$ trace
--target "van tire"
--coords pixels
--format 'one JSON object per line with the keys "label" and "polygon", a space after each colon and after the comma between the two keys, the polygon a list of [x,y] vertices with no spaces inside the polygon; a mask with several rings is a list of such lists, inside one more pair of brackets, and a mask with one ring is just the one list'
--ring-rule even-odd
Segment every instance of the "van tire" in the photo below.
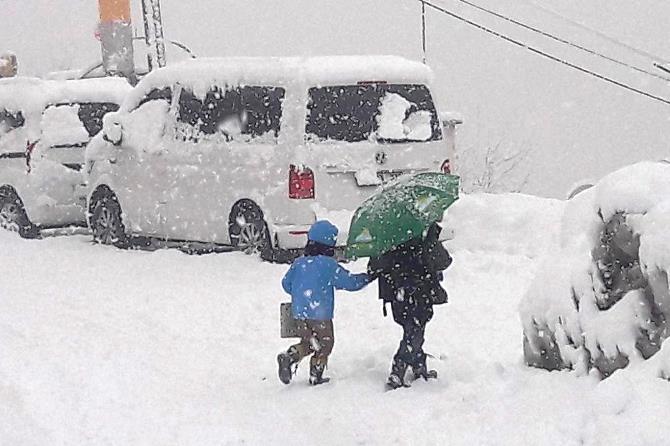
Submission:
{"label": "van tire", "polygon": [[249,200],[242,200],[234,205],[230,213],[228,226],[231,245],[241,251],[251,255],[259,255],[264,260],[272,261],[274,257],[274,250],[272,246],[271,239],[267,224],[264,219],[263,213],[257,205]]}
{"label": "van tire", "polygon": [[39,238],[40,234],[39,228],[32,224],[28,217],[21,199],[12,187],[8,187],[0,188],[0,227],[7,230],[18,233],[22,238],[29,239]]}
{"label": "van tire", "polygon": [[125,227],[122,220],[121,208],[117,198],[111,191],[103,191],[102,193],[94,195],[94,199],[90,207],[91,211],[90,215],[89,224],[93,237],[93,242],[105,245],[113,245],[120,248],[126,248],[128,245],[128,238],[125,232]]}

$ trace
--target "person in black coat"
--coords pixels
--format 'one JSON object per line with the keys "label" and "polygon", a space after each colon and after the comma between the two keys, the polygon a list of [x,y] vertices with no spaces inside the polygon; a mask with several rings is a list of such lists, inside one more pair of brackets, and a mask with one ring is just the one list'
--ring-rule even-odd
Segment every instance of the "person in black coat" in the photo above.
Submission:
{"label": "person in black coat", "polygon": [[441,285],[444,270],[451,264],[452,258],[439,240],[440,226],[433,222],[423,239],[415,238],[378,257],[369,259],[368,274],[374,278],[378,278],[379,297],[384,303],[384,313],[386,317],[386,304],[390,302],[394,321],[403,327],[403,336],[398,350],[393,359],[391,372],[386,385],[392,389],[408,385],[404,379],[407,368],[411,367],[415,378],[437,378],[437,371],[427,369],[426,356],[423,347],[426,325],[433,317],[433,305],[447,303],[447,292]]}

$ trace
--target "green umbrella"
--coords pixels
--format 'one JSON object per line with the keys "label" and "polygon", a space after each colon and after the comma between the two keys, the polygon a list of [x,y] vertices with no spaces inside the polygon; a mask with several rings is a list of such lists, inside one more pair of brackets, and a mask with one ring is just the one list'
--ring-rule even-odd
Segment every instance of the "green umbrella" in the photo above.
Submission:
{"label": "green umbrella", "polygon": [[426,229],[434,222],[441,221],[445,210],[458,199],[459,177],[440,173],[420,173],[408,178],[404,178],[386,187],[365,201],[356,211],[351,222],[347,244],[346,253],[347,258],[375,257],[413,238],[421,237]]}

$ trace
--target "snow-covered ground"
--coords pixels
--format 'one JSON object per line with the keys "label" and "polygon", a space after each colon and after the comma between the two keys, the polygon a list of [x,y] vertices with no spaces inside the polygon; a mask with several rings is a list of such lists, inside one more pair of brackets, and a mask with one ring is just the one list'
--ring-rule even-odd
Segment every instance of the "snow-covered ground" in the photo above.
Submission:
{"label": "snow-covered ground", "polygon": [[[303,363],[290,387],[278,383],[275,356],[291,342],[279,338],[278,304],[286,299],[278,283],[288,267],[264,263],[239,253],[189,256],[175,250],[142,252],[92,245],[86,235],[27,241],[0,231],[0,445],[171,445],[284,444],[627,445],[665,445],[670,437],[670,383],[625,369],[602,382],[568,372],[547,372],[522,365],[522,330],[517,307],[535,272],[538,242],[550,248],[557,233],[552,223],[563,207],[560,202],[508,195],[503,197],[481,196],[464,198],[453,211],[470,223],[453,226],[455,238],[449,242],[455,261],[445,277],[451,303],[438,307],[427,332],[426,351],[437,357],[429,363],[441,373],[438,382],[415,382],[413,387],[385,393],[383,385],[402,330],[389,317],[383,319],[375,285],[359,293],[338,293],[335,320],[336,341],[328,372],[332,382],[314,389],[307,385],[307,366]],[[365,268],[361,262],[349,265],[355,272]],[[532,215],[542,224],[530,224]]]}

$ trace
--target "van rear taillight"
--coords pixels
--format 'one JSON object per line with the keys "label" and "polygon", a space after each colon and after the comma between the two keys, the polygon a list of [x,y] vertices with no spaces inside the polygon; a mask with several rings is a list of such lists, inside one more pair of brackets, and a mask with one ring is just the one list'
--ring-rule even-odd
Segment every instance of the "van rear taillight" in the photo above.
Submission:
{"label": "van rear taillight", "polygon": [[442,163],[440,170],[444,173],[447,174],[451,174],[451,164],[449,158]]}
{"label": "van rear taillight", "polygon": [[311,199],[315,198],[315,184],[313,171],[307,167],[299,167],[291,164],[289,172],[289,198],[294,199]]}

